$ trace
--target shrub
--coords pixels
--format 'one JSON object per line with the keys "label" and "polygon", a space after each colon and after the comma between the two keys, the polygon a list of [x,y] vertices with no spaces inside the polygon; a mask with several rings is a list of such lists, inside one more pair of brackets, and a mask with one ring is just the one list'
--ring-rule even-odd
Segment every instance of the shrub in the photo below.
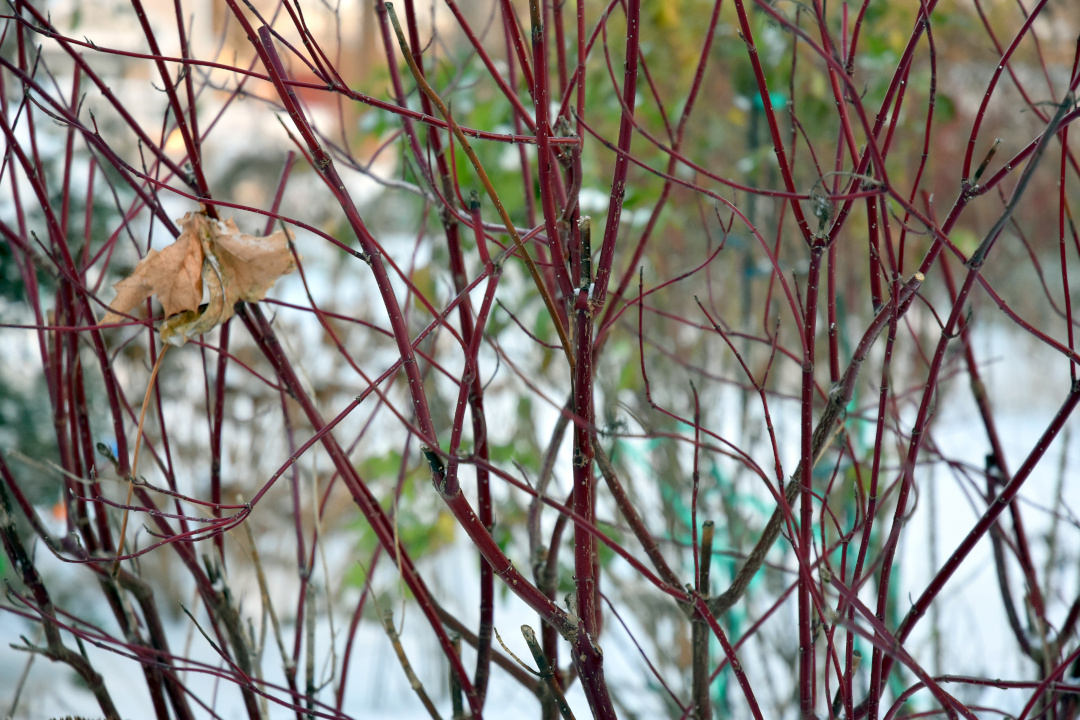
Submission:
{"label": "shrub", "polygon": [[[603,7],[555,2],[351,6],[281,3],[43,7],[16,0],[6,15],[0,57],[6,158],[0,167],[4,345],[0,531],[9,562],[6,612],[32,627],[14,647],[70,667],[92,697],[66,691],[81,712],[150,717],[358,717],[373,705],[457,717],[504,716],[836,717],[1077,715],[1076,522],[1070,503],[1068,422],[1080,398],[1070,279],[1080,248],[1072,217],[1079,168],[1068,140],[1080,81],[1076,18],[1060,5],[920,3],[613,2]],[[411,689],[375,660],[392,647]],[[12,714],[31,706],[24,672],[11,701]],[[998,652],[968,651],[973,636]]]}

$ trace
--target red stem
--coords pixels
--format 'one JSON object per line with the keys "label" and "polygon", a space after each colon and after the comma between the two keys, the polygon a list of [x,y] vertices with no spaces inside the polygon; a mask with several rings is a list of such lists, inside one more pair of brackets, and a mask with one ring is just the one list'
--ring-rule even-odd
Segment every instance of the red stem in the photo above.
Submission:
{"label": "red stem", "polygon": [[627,36],[625,50],[625,66],[621,99],[622,109],[617,147],[618,152],[612,176],[611,189],[602,244],[598,261],[595,266],[595,288],[592,294],[597,309],[602,309],[605,305],[618,235],[629,166],[628,154],[631,146],[639,57],[640,27],[640,0],[627,0],[626,7]]}

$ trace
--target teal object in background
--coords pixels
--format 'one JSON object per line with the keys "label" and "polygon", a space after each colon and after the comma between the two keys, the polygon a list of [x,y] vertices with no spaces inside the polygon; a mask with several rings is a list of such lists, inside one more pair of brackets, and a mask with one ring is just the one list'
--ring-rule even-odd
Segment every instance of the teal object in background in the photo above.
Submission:
{"label": "teal object in background", "polygon": [[[777,91],[772,91],[769,93],[770,103],[775,110],[786,108],[788,101],[785,93]],[[764,110],[764,103],[760,94],[755,94],[750,98],[752,106],[755,110]]]}

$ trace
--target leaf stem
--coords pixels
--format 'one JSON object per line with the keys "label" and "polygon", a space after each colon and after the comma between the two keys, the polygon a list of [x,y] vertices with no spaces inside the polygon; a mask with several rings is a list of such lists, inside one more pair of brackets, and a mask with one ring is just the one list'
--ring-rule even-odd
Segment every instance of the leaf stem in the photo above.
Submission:
{"label": "leaf stem", "polygon": [[[134,449],[131,469],[128,478],[127,492],[115,557],[114,560],[118,560],[123,553],[124,543],[128,521],[129,509],[132,499],[134,487],[134,480],[136,476],[145,419],[152,391],[159,371],[166,353],[169,347],[169,343],[163,343],[161,351],[152,369],[140,413],[138,426],[134,442]],[[114,577],[119,567],[118,561],[113,568]]]}

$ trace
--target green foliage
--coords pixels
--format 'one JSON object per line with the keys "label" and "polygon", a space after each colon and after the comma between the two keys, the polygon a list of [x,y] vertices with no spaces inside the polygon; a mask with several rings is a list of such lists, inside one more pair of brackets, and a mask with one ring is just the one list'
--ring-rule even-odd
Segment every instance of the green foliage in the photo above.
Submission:
{"label": "green foliage", "polygon": [[[0,245],[0,299],[5,303],[23,303],[25,295],[25,288],[23,278],[12,254],[11,246],[6,242]],[[41,283],[43,279],[47,281],[50,276],[33,270]],[[8,314],[7,309],[0,305],[4,315]]]}

